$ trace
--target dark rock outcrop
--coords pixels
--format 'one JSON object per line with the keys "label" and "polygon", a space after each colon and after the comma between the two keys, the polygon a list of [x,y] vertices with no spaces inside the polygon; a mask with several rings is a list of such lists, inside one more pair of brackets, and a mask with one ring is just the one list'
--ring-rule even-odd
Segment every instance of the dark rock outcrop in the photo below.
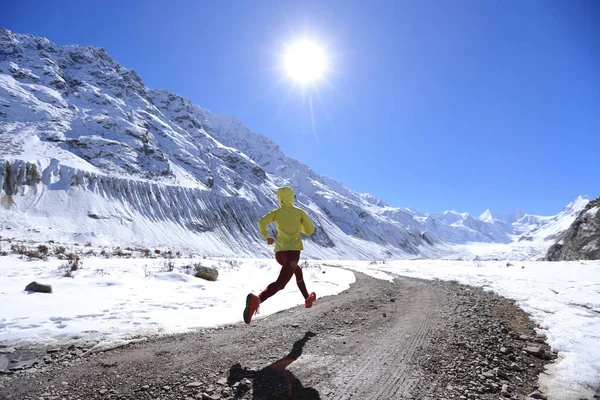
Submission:
{"label": "dark rock outcrop", "polygon": [[547,261],[592,260],[600,259],[600,197],[588,203],[588,204],[565,233],[564,237],[555,244],[551,246],[545,258]]}

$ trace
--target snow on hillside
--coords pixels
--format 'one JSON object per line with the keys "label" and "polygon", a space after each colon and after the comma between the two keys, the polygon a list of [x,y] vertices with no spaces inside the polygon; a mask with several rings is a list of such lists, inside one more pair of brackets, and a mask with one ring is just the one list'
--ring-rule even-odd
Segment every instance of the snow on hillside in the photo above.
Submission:
{"label": "snow on hillside", "polygon": [[384,203],[370,196],[356,193],[333,180],[318,175],[305,165],[286,156],[277,145],[265,137],[252,132],[233,117],[215,115],[166,90],[149,90],[135,72],[119,65],[102,49],[74,46],[57,46],[46,39],[0,30],[0,136],[0,155],[3,184],[0,194],[5,205],[0,223],[4,235],[25,238],[21,233],[34,232],[40,240],[90,241],[98,245],[112,239],[119,245],[166,245],[198,250],[206,254],[239,256],[268,254],[257,232],[256,220],[268,210],[276,206],[275,191],[278,186],[291,185],[298,193],[297,203],[315,220],[316,232],[308,241],[307,254],[317,257],[383,258],[388,257],[413,257],[428,250],[431,240],[424,240],[421,224],[402,212],[388,213]]}
{"label": "snow on hillside", "polygon": [[[508,253],[537,257],[548,249],[547,237],[560,234],[577,215],[566,213],[553,217],[528,216],[520,212],[501,218],[489,211],[478,219],[467,213],[424,214],[410,209],[393,207],[370,195],[355,192],[333,179],[318,175],[306,165],[285,155],[278,145],[266,137],[252,131],[232,116],[216,115],[167,90],[148,89],[135,71],[121,66],[102,49],[77,46],[56,46],[47,39],[0,30],[0,236],[42,241],[87,242],[125,246],[170,246],[217,256],[265,256],[269,254],[257,232],[256,220],[276,204],[275,193],[278,186],[289,185],[296,189],[298,206],[306,209],[316,224],[315,234],[307,240],[306,253],[309,257],[376,259],[430,257],[472,258],[477,255],[465,247],[472,243],[505,244]],[[518,239],[525,241],[516,253],[510,249]]]}

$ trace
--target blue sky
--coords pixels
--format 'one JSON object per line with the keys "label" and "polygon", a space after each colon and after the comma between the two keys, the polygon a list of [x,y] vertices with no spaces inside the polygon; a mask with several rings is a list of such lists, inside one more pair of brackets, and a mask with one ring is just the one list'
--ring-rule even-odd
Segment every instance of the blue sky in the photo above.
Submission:
{"label": "blue sky", "polygon": [[[77,44],[104,47],[117,62],[138,72],[148,87],[169,89],[214,112],[235,115],[250,128],[273,139],[289,155],[311,166],[318,173],[333,177],[356,191],[372,193],[394,206],[409,206],[431,212],[453,209],[479,214],[488,208],[501,214],[517,208],[540,214],[554,214],[579,194],[600,196],[600,1],[511,0],[365,1],[61,1],[4,1],[0,15],[0,26],[21,33],[31,33],[48,38],[57,44]],[[304,35],[322,44],[328,51],[331,67],[323,83],[303,88],[286,79],[280,68],[284,45]],[[310,100],[315,118],[312,124]]]}

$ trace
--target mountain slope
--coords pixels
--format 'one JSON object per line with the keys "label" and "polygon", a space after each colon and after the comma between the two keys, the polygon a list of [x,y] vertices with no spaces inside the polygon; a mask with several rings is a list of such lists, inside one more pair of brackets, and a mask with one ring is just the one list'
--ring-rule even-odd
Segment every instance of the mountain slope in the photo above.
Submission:
{"label": "mountain slope", "polygon": [[[256,220],[271,208],[276,207],[275,192],[278,186],[291,185],[297,193],[297,202],[315,220],[316,232],[307,241],[306,256],[323,258],[390,258],[456,256],[473,257],[451,245],[469,243],[510,244],[516,239],[547,235],[543,229],[558,233],[573,221],[564,218],[531,216],[519,211],[503,218],[488,211],[478,218],[466,213],[425,214],[410,209],[393,207],[370,195],[354,192],[335,180],[317,174],[304,164],[286,156],[278,145],[266,137],[253,132],[234,117],[214,114],[167,90],[148,89],[135,71],[122,67],[102,49],[76,46],[56,46],[47,39],[0,30],[0,205],[0,231],[3,236],[122,245],[178,247],[216,255],[268,255],[271,251],[257,234]],[[534,253],[545,252],[536,245]]]}
{"label": "mountain slope", "polygon": [[579,215],[560,239],[554,245],[550,247],[546,256],[546,260],[552,261],[589,259],[590,260],[600,259],[600,197],[588,203]]}
{"label": "mountain slope", "polygon": [[[109,57],[103,49],[74,46],[57,46],[46,39],[0,30],[0,129],[4,204],[11,204],[2,211],[4,229],[30,229],[48,237],[57,235],[66,239],[108,242],[113,239],[124,244],[163,245],[195,248],[213,254],[269,254],[256,232],[256,220],[269,209],[276,206],[274,192],[279,185],[289,184],[298,192],[298,205],[307,209],[317,226],[316,234],[308,241],[307,254],[314,257],[345,257],[362,258],[403,257],[420,254],[420,246],[427,247],[435,238],[424,240],[421,225],[409,215],[398,209],[389,212],[389,208],[377,199],[351,191],[336,181],[317,175],[305,165],[286,156],[277,145],[265,137],[252,132],[233,117],[215,115],[168,91],[147,89],[135,71],[124,68]],[[39,178],[30,172],[37,169]],[[16,219],[25,225],[18,228]]]}

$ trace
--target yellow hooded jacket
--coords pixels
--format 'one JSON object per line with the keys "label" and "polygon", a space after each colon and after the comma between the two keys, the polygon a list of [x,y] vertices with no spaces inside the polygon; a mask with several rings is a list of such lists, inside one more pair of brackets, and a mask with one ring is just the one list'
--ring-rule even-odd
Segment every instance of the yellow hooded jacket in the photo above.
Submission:
{"label": "yellow hooded jacket", "polygon": [[275,252],[291,250],[303,250],[303,245],[301,239],[301,233],[308,235],[312,234],[314,230],[314,226],[312,221],[304,211],[294,206],[294,200],[295,196],[292,188],[286,186],[278,189],[277,196],[280,207],[269,212],[259,220],[258,225],[261,234],[265,239],[269,237],[267,226],[274,222],[276,223],[277,235],[275,248]]}

